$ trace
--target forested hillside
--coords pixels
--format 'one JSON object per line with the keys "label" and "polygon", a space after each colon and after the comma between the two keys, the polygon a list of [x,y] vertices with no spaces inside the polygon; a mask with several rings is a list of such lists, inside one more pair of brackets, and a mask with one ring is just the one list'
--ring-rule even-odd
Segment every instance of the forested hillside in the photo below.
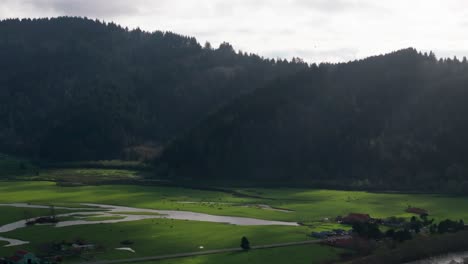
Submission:
{"label": "forested hillside", "polygon": [[309,66],[299,61],[294,63],[264,59],[256,55],[235,52],[232,46],[225,42],[215,49],[208,43],[202,46],[192,37],[187,37],[168,32],[144,32],[140,30],[129,30],[113,24],[80,18],[63,17],[51,19],[0,20],[0,151],[41,159],[53,160],[88,160],[122,158],[126,151],[136,146],[147,146],[156,149],[172,139],[183,134],[221,106],[242,94],[250,92],[276,78],[290,75]]}
{"label": "forested hillside", "polygon": [[390,54],[342,64],[322,64],[287,78],[282,78],[268,86],[236,100],[209,118],[185,137],[174,142],[157,162],[160,174],[177,179],[197,181],[202,180],[218,183],[293,185],[297,186],[370,187],[388,189],[441,190],[453,192],[468,191],[468,67],[466,60],[450,59],[437,60],[434,54],[422,54],[413,49],[407,49]]}
{"label": "forested hillside", "polygon": [[155,158],[157,177],[168,177],[188,183],[198,182],[304,186],[354,187],[462,192],[468,191],[468,71],[467,59],[437,59],[433,53],[423,54],[412,48],[348,63],[309,65],[298,59],[291,61],[265,59],[256,55],[237,52],[227,42],[214,49],[209,43],[201,45],[193,38],[168,32],[131,30],[113,24],[81,18],[62,17],[50,19],[5,20],[0,22],[0,152],[48,161],[73,161],[151,157],[163,149],[162,155]]}

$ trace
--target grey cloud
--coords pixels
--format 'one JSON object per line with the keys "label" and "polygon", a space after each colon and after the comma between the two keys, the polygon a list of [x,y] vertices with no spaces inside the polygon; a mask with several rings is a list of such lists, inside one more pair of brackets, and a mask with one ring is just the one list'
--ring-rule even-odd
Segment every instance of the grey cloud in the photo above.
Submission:
{"label": "grey cloud", "polygon": [[106,0],[25,0],[24,3],[38,10],[51,10],[60,15],[88,16],[93,17],[110,17],[124,15],[133,15],[138,13],[141,5],[148,1],[142,0],[136,0],[132,1],[124,0],[114,0],[110,1]]}
{"label": "grey cloud", "polygon": [[459,24],[460,27],[464,28],[468,27],[468,20],[462,20],[464,21],[460,21]]}
{"label": "grey cloud", "polygon": [[346,61],[411,45],[421,49],[440,48],[446,50],[433,50],[440,56],[468,56],[467,41],[463,31],[468,25],[466,9],[467,5],[466,0],[438,0],[416,1],[398,0],[386,1],[364,0],[195,0],[0,0],[0,18],[17,17],[47,17],[63,15],[82,16],[116,22],[131,28],[140,27],[148,31],[159,30],[168,30],[197,37],[201,42],[207,40],[213,43],[229,41],[238,49],[259,53],[265,56],[286,58],[301,57],[310,62],[329,61]]}
{"label": "grey cloud", "polygon": [[214,9],[215,13],[224,16],[230,16],[234,14],[233,12],[233,8],[231,3],[226,1],[222,1],[220,2],[216,2],[214,5]]}
{"label": "grey cloud", "polygon": [[271,3],[271,1],[265,0],[254,0],[256,1],[248,0],[227,1],[225,0],[212,0],[211,3],[216,14],[224,16],[232,16],[237,13],[241,15],[247,10],[251,10],[257,12],[262,9],[266,9],[270,8],[276,5]]}
{"label": "grey cloud", "polygon": [[299,6],[312,9],[323,12],[332,13],[341,12],[350,10],[363,9],[373,8],[377,7],[373,5],[368,1],[356,0],[294,0],[293,3]]}
{"label": "grey cloud", "polygon": [[[452,58],[456,55],[458,59],[462,59],[464,56],[467,57],[468,57],[468,49],[447,50],[444,49],[434,49],[436,50],[432,50],[436,55],[439,58]],[[430,52],[427,50],[423,50],[423,52]]]}

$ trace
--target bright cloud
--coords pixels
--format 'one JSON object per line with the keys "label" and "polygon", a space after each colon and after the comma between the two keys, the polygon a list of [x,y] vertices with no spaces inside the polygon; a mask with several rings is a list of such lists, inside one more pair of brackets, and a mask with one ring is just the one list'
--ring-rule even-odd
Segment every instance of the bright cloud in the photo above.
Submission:
{"label": "bright cloud", "polygon": [[199,0],[39,0],[3,0],[0,4],[0,18],[23,17],[47,17],[63,15],[97,18],[118,23],[131,28],[138,27],[150,31],[158,30],[169,31],[197,37],[200,42],[209,41],[215,45],[225,41],[232,43],[236,48],[244,51],[253,52],[269,57],[301,57],[310,62],[333,61],[346,61],[395,50],[411,46],[424,51],[432,50],[441,56],[468,56],[468,38],[465,30],[468,26],[468,0],[398,0],[386,1],[364,0]]}

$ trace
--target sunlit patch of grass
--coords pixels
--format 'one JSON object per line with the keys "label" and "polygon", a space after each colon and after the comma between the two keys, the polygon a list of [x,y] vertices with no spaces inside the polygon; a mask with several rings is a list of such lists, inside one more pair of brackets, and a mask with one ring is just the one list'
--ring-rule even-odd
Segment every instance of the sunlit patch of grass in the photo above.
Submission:
{"label": "sunlit patch of grass", "polygon": [[[115,259],[133,256],[135,257],[142,256],[167,254],[198,251],[201,245],[205,250],[238,247],[242,236],[247,236],[253,245],[258,245],[308,240],[313,238],[308,237],[309,229],[305,227],[283,226],[239,226],[216,223],[176,220],[159,218],[130,222],[74,226],[55,228],[48,226],[33,226],[2,234],[2,235],[32,242],[23,246],[26,250],[38,251],[41,245],[47,242],[62,241],[72,241],[77,238],[106,247],[106,252],[97,256],[101,259]],[[132,247],[137,253],[120,252],[112,249],[120,246],[120,241],[129,240],[133,242]],[[0,255],[7,255],[13,253],[15,249],[5,248],[0,248]]]}
{"label": "sunlit patch of grass", "polygon": [[[52,182],[1,182],[0,187],[0,203],[23,202],[37,204],[59,204],[65,206],[84,207],[79,203],[92,203],[118,205],[149,209],[191,211],[219,215],[237,216],[271,220],[303,222],[306,226],[237,226],[213,223],[164,219],[153,219],[114,224],[101,224],[60,228],[53,228],[49,226],[36,226],[18,230],[2,235],[33,242],[23,247],[30,250],[37,250],[42,243],[53,241],[72,240],[78,238],[103,245],[108,250],[98,258],[120,258],[197,251],[201,245],[205,250],[229,247],[238,247],[240,238],[246,234],[253,245],[299,241],[311,239],[308,235],[313,231],[351,228],[332,222],[335,217],[353,212],[369,214],[373,217],[401,216],[408,218],[413,216],[403,211],[409,206],[425,208],[437,220],[449,218],[456,220],[461,219],[468,219],[468,211],[459,208],[468,208],[468,199],[461,197],[434,195],[406,194],[394,194],[325,190],[295,189],[249,189],[236,191],[254,194],[258,197],[237,196],[227,192],[156,186],[110,185],[72,187],[61,187]],[[0,223],[9,223],[23,218],[25,208],[1,207]],[[123,240],[132,240],[136,254],[114,250]],[[255,207],[242,207],[246,204],[264,204],[279,208],[285,208],[294,211],[287,213],[273,211]],[[216,256],[204,258],[195,258],[186,261],[217,261]],[[7,255],[15,249],[0,248],[0,255]],[[154,214],[141,212],[114,212],[118,214]],[[50,211],[47,209],[38,209],[36,214],[41,215]],[[245,261],[244,257],[232,258],[237,260]],[[111,219],[98,217],[97,221]],[[253,263],[257,258],[251,258]]]}
{"label": "sunlit patch of grass", "polygon": [[[393,216],[408,218],[412,216],[404,211],[409,206],[420,207],[429,211],[430,216],[438,220],[449,218],[456,220],[463,219],[468,220],[468,211],[459,208],[468,208],[468,199],[464,197],[414,194],[394,194],[325,190],[285,189],[260,189],[257,191],[269,199],[239,197],[226,192],[198,190],[182,188],[150,186],[122,185],[112,185],[69,187],[60,187],[51,182],[3,182],[0,186],[0,202],[26,202],[40,204],[59,203],[63,205],[69,204],[79,207],[83,207],[78,203],[95,203],[119,205],[150,209],[192,211],[219,215],[240,216],[271,220],[292,221],[308,223],[321,222],[324,218],[333,219],[337,216],[342,216],[352,213],[365,213],[375,217],[383,218]],[[289,213],[266,210],[259,208],[238,206],[246,204],[265,204],[278,208],[284,208],[294,211]],[[194,203],[180,203],[180,201],[188,201]]]}
{"label": "sunlit patch of grass", "polygon": [[207,264],[216,264],[220,263],[227,264],[248,263],[263,264],[281,264],[285,263],[292,264],[300,264],[307,263],[311,264],[320,263],[330,263],[339,259],[339,255],[345,251],[345,250],[319,245],[303,245],[301,246],[296,246],[288,247],[257,250],[253,250],[245,252],[238,252],[218,254],[183,258],[151,262],[143,262],[142,264]]}
{"label": "sunlit patch of grass", "polygon": [[67,169],[51,169],[41,172],[40,179],[54,181],[68,182],[85,183],[98,182],[102,181],[121,180],[141,179],[141,173],[137,171],[131,170],[115,169],[73,168]]}
{"label": "sunlit patch of grass", "polygon": [[[0,225],[3,225],[11,223],[17,221],[25,219],[28,219],[41,216],[47,216],[51,215],[51,213],[50,209],[25,208],[18,208],[6,206],[0,206]],[[70,211],[62,210],[56,210],[56,213],[59,214],[63,213],[67,213]]]}

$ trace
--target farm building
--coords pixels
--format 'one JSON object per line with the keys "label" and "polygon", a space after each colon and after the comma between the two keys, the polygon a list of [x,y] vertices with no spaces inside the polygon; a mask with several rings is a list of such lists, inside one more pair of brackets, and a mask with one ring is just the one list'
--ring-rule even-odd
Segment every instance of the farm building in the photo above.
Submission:
{"label": "farm building", "polygon": [[424,209],[412,207],[408,207],[405,211],[409,213],[411,213],[419,215],[423,215],[428,214],[428,211]]}
{"label": "farm building", "polygon": [[32,253],[22,250],[18,250],[15,254],[15,255],[7,259],[7,263],[16,264],[40,264],[43,262]]}
{"label": "farm building", "polygon": [[351,213],[347,216],[342,218],[341,221],[341,222],[345,224],[364,223],[371,221],[371,218],[369,214]]}

